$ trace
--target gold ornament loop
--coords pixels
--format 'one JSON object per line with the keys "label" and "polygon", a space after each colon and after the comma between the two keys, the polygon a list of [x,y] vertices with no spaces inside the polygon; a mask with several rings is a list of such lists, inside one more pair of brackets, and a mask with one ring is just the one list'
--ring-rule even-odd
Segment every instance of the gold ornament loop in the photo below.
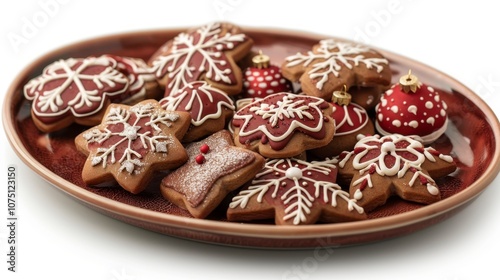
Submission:
{"label": "gold ornament loop", "polygon": [[416,76],[411,74],[411,69],[409,69],[409,71],[407,75],[401,76],[400,80],[399,81],[402,91],[406,93],[412,92],[414,93],[420,88],[421,84]]}
{"label": "gold ornament loop", "polygon": [[345,105],[349,105],[351,101],[352,97],[347,91],[347,89],[346,85],[344,85],[342,90],[336,91],[333,92],[332,98],[332,102],[342,106]]}
{"label": "gold ornament loop", "polygon": [[254,67],[259,68],[257,69],[267,68],[269,67],[270,61],[270,57],[262,53],[262,50],[259,50],[259,54],[253,57],[252,60]]}

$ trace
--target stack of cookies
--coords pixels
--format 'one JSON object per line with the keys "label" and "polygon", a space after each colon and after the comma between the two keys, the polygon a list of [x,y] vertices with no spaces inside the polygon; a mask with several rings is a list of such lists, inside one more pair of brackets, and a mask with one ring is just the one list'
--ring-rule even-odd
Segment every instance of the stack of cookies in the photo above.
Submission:
{"label": "stack of cookies", "polygon": [[312,46],[310,51],[289,56],[279,65],[271,63],[271,58],[255,49],[253,40],[234,24],[216,22],[180,33],[160,47],[148,60],[112,55],[62,59],[47,66],[40,75],[27,83],[24,89],[25,98],[32,101],[31,118],[40,130],[47,133],[68,129],[75,123],[88,127],[75,138],[75,145],[86,159],[82,172],[84,182],[93,187],[120,186],[126,191],[138,195],[151,185],[153,176],[163,173],[163,178],[157,187],[166,200],[188,211],[195,218],[205,219],[216,209],[224,207],[229,221],[252,221],[271,220],[280,225],[297,225],[356,221],[367,219],[367,213],[383,206],[392,195],[414,203],[429,204],[441,199],[437,178],[446,176],[457,169],[453,158],[429,146],[442,135],[447,125],[446,104],[441,100],[438,90],[422,83],[410,72],[394,84],[389,61],[378,52],[363,45],[332,39],[325,39]]}

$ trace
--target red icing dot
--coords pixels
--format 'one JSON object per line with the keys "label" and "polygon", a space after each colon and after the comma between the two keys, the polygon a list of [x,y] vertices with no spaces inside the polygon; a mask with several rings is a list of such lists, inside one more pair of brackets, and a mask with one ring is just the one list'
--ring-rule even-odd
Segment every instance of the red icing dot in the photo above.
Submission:
{"label": "red icing dot", "polygon": [[359,190],[362,191],[367,187],[368,183],[368,182],[366,179],[362,181],[360,185]]}
{"label": "red icing dot", "polygon": [[196,156],[195,161],[199,164],[201,164],[205,162],[205,157],[201,154],[200,154]]}
{"label": "red icing dot", "polygon": [[207,144],[203,144],[200,148],[200,152],[204,154],[208,153],[210,149],[210,148]]}
{"label": "red icing dot", "polygon": [[428,180],[427,178],[423,176],[419,176],[420,181],[422,185],[424,185],[428,184]]}

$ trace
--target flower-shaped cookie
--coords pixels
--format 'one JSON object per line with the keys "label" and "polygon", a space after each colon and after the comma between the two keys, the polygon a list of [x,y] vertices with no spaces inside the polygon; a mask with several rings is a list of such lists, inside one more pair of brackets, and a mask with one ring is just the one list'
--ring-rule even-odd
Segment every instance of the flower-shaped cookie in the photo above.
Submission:
{"label": "flower-shaped cookie", "polygon": [[343,191],[339,185],[335,183],[337,175],[336,160],[332,159],[314,162],[308,162],[293,158],[285,159],[269,159],[261,172],[257,174],[253,181],[235,196],[230,204],[227,214],[229,221],[244,221],[274,218],[277,225],[293,225],[312,224],[318,221],[329,222],[342,222],[367,219],[362,207],[358,206],[355,199],[350,198],[349,193]]}
{"label": "flower-shaped cookie", "polygon": [[63,128],[75,122],[85,125],[95,125],[99,122],[105,109],[111,98],[121,95],[128,90],[129,83],[127,77],[116,69],[116,61],[110,57],[101,56],[82,59],[71,58],[57,61],[47,66],[41,75],[29,81],[24,88],[24,95],[26,99],[33,100],[32,109],[32,115],[34,122],[41,131],[50,132]]}
{"label": "flower-shaped cookie", "polygon": [[185,33],[181,33],[161,47],[152,57],[149,63],[161,85],[165,87],[165,96],[176,93],[188,83],[200,80],[204,80],[213,86],[222,90],[230,94],[238,94],[242,88],[242,76],[241,69],[237,66],[236,62],[244,57],[250,50],[253,44],[252,40],[241,32],[240,28],[228,23],[222,23],[214,22],[194,30],[190,30]]}
{"label": "flower-shaped cookie", "polygon": [[82,172],[82,178],[88,185],[110,185],[116,182],[129,192],[136,194],[145,189],[154,171],[159,170],[171,169],[181,165],[187,160],[187,153],[179,141],[188,129],[190,122],[189,113],[167,111],[162,109],[156,100],[146,100],[131,107],[126,105],[112,104],[108,107],[101,124],[83,132],[76,137],[75,143],[79,151],[88,156]]}
{"label": "flower-shaped cookie", "polygon": [[287,57],[282,67],[283,76],[291,81],[296,82],[300,80],[303,92],[307,94],[329,100],[333,91],[340,90],[345,84],[348,89],[352,86],[372,86],[383,85],[388,86],[391,81],[391,71],[389,67],[389,62],[379,53],[363,45],[340,41],[333,39],[326,39],[321,41],[305,54],[301,53]]}
{"label": "flower-shaped cookie", "polygon": [[351,152],[344,152],[339,155],[339,174],[344,179],[351,179],[350,188],[350,193],[366,211],[370,211],[379,206],[384,204],[391,195],[396,195],[405,200],[427,204],[440,200],[440,192],[434,178],[444,177],[455,170],[456,166],[452,157],[441,153],[430,147],[426,147],[420,142],[408,136],[395,134],[382,137],[377,135],[365,137],[359,141]]}
{"label": "flower-shaped cookie", "polygon": [[276,158],[283,158],[296,156],[304,151],[326,145],[332,140],[335,132],[335,122],[330,118],[332,106],[322,99],[310,96],[287,93],[277,93],[255,101],[242,108],[234,115],[232,123],[234,131],[236,145],[248,148],[257,151],[265,157]]}
{"label": "flower-shaped cookie", "polygon": [[180,207],[187,209],[195,218],[204,218],[216,208],[228,193],[236,189],[255,176],[263,166],[265,161],[261,156],[254,152],[234,146],[231,134],[225,130],[221,130],[198,142],[193,142],[186,147],[189,159],[185,164],[169,174],[162,180],[161,187],[161,191],[164,197]]}
{"label": "flower-shaped cookie", "polygon": [[188,84],[182,89],[176,93],[163,98],[160,103],[165,110],[178,111],[183,111],[191,113],[191,125],[188,131],[182,141],[188,143],[199,139],[203,137],[223,129],[228,121],[233,116],[235,108],[233,101],[222,91],[212,87],[207,83],[203,81],[197,81]]}

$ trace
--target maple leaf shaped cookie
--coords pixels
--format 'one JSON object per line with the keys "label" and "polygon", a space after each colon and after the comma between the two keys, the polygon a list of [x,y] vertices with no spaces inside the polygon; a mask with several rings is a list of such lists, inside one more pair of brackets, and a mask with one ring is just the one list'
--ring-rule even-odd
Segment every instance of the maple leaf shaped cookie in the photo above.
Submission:
{"label": "maple leaf shaped cookie", "polygon": [[324,146],[332,140],[335,132],[335,123],[331,117],[332,106],[322,99],[310,96],[287,93],[277,93],[255,101],[245,106],[234,115],[232,123],[234,130],[235,142],[237,146],[245,147],[258,152],[265,157],[276,158],[283,158],[296,156],[307,150]]}
{"label": "maple leaf shaped cookie", "polygon": [[244,57],[251,49],[253,42],[249,37],[242,33],[239,27],[226,23],[213,22],[194,30],[190,30],[185,33],[181,33],[161,47],[151,58],[149,63],[160,83],[165,89],[165,96],[174,94],[190,82],[204,80],[211,85],[233,95],[242,92],[242,73],[236,62]]}
{"label": "maple leaf shaped cookie", "polygon": [[99,122],[106,107],[111,99],[125,93],[129,85],[127,77],[116,69],[117,62],[110,57],[101,56],[82,59],[71,58],[64,60],[59,60],[47,66],[41,75],[29,81],[24,88],[24,95],[26,99],[33,100],[31,113],[35,124],[39,129],[45,132],[51,132],[68,126],[74,122],[85,125],[95,125]]}
{"label": "maple leaf shaped cookie", "polygon": [[189,144],[186,148],[189,159],[185,164],[169,174],[161,181],[161,191],[164,197],[180,207],[186,209],[196,218],[204,218],[216,208],[228,193],[235,190],[249,180],[251,180],[263,166],[265,161],[260,155],[246,149],[235,147],[233,143],[231,134],[225,130],[221,130],[201,141]]}
{"label": "maple leaf shaped cookie", "polygon": [[90,185],[110,185],[116,182],[127,191],[136,194],[145,189],[154,171],[171,169],[181,165],[187,160],[187,155],[182,145],[179,141],[187,131],[190,121],[189,113],[168,111],[162,109],[156,100],[145,100],[133,106],[111,104],[107,110],[101,124],[83,132],[75,138],[75,143],[79,151],[88,156],[82,172],[83,181]]}
{"label": "maple leaf shaped cookie", "polygon": [[426,204],[432,203],[440,200],[440,191],[433,178],[444,177],[455,170],[456,166],[452,157],[440,153],[431,147],[426,147],[420,142],[409,136],[394,134],[381,137],[377,135],[365,137],[359,141],[351,152],[344,152],[339,155],[339,174],[344,179],[351,180],[350,187],[350,193],[366,211],[370,211],[379,206],[384,204],[390,196],[396,195],[405,200]]}
{"label": "maple leaf shaped cookie", "polygon": [[333,91],[339,90],[345,85],[349,88],[352,86],[369,86],[369,87],[381,85],[388,86],[391,81],[391,71],[389,65],[389,61],[379,53],[363,45],[347,42],[339,41],[335,39],[326,39],[321,41],[306,53],[300,53],[287,57],[282,66],[282,72],[285,78],[295,82],[300,81],[303,92],[310,95],[322,98],[330,101]]}
{"label": "maple leaf shaped cookie", "polygon": [[223,129],[228,121],[233,116],[235,108],[234,104],[231,98],[222,91],[212,87],[207,83],[203,81],[196,81],[188,84],[182,89],[175,94],[167,96],[160,100],[160,104],[167,110],[176,111],[183,111],[191,113],[191,125],[188,131],[184,137],[183,142],[189,143],[208,135]]}
{"label": "maple leaf shaped cookie", "polygon": [[335,159],[309,162],[293,158],[285,159],[269,159],[262,171],[258,173],[251,183],[242,190],[232,200],[227,213],[228,221],[247,221],[274,218],[277,225],[295,225],[312,224],[318,221],[327,222],[343,222],[367,219],[362,207],[358,206],[355,199],[350,198],[349,194],[336,183],[337,171]]}

